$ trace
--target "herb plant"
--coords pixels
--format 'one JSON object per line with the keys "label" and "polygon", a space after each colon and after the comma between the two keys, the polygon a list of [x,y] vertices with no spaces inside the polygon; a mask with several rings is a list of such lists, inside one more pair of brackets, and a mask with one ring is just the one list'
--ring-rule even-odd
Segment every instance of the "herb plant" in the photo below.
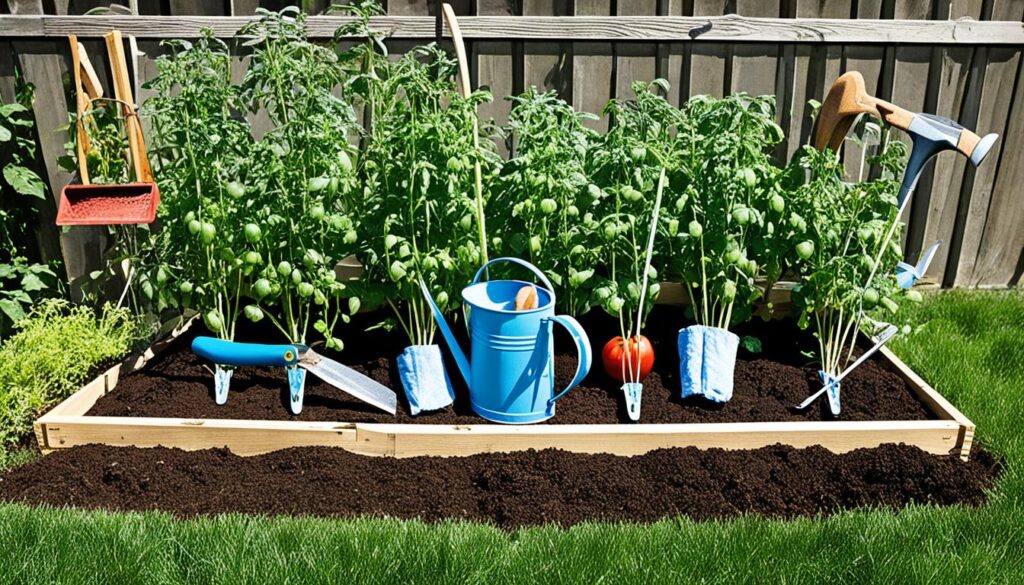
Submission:
{"label": "herb plant", "polygon": [[588,152],[598,135],[583,125],[583,120],[597,118],[591,114],[578,113],[553,91],[542,93],[531,87],[523,95],[507,98],[513,103],[507,130],[516,143],[515,155],[503,166],[497,198],[492,204],[492,214],[506,235],[502,244],[510,255],[527,259],[548,275],[555,287],[560,308],[571,314],[583,314],[590,308],[591,300],[589,290],[600,252],[592,244],[592,230],[581,222],[581,208],[590,202],[586,163]]}
{"label": "herb plant", "polygon": [[18,323],[16,333],[0,344],[0,447],[14,443],[30,431],[33,419],[49,406],[67,397],[84,383],[146,341],[153,332],[126,309],[114,309],[108,305],[99,311],[85,306],[74,306],[64,301],[49,298],[37,304],[26,319]]}
{"label": "herb plant", "polygon": [[458,293],[481,264],[485,253],[480,244],[477,203],[474,196],[474,165],[480,162],[484,185],[489,186],[501,164],[492,141],[474,139],[476,105],[491,98],[486,91],[477,91],[465,98],[457,93],[453,82],[457,63],[434,44],[408,52],[396,61],[376,68],[376,80],[367,84],[366,102],[372,106],[370,130],[360,172],[363,183],[363,234],[359,258],[365,269],[362,295],[374,304],[387,303],[413,345],[431,345],[436,325],[418,287],[421,278],[427,283],[441,311],[458,307]]}
{"label": "herb plant", "polygon": [[691,308],[697,324],[727,329],[734,323],[749,318],[753,305],[780,276],[790,237],[789,227],[785,222],[786,202],[778,185],[781,170],[773,163],[772,150],[784,135],[775,121],[774,97],[737,94],[722,99],[700,96],[692,97],[683,108],[687,123],[679,132],[681,159],[678,171],[672,178],[675,200],[665,205],[669,223],[667,266],[669,275],[684,283],[691,299]]}

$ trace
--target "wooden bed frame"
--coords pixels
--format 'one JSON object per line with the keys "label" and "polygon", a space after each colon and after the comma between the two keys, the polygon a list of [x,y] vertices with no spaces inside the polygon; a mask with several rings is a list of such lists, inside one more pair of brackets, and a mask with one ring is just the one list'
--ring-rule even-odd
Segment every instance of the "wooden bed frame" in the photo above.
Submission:
{"label": "wooden bed frame", "polygon": [[[820,445],[837,453],[894,442],[914,445],[932,454],[956,454],[966,461],[969,455],[975,428],[973,423],[884,346],[880,358],[901,375],[936,416],[936,420],[894,421],[774,422],[670,424],[510,425],[483,424],[449,425],[125,417],[85,416],[99,398],[114,390],[121,375],[138,370],[192,326],[192,318],[142,354],[107,370],[35,422],[34,430],[43,452],[93,443],[142,447],[166,446],[190,450],[225,447],[238,455],[253,455],[291,447],[322,446],[341,447],[360,454],[400,457],[423,456],[461,456],[481,453],[556,448],[574,452],[636,455],[660,448],[693,446],[700,448],[752,449],[780,443],[797,447]],[[667,298],[680,294],[670,288]]]}

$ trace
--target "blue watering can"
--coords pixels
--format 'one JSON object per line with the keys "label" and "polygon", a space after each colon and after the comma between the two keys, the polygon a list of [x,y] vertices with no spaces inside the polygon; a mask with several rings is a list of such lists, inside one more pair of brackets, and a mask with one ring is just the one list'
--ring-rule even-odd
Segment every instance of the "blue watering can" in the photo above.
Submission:
{"label": "blue watering can", "polygon": [[[515,258],[497,258],[485,264],[476,274],[471,284],[463,289],[462,296],[469,309],[472,366],[463,352],[422,280],[421,287],[441,331],[469,388],[472,408],[479,416],[494,422],[514,424],[536,423],[551,418],[555,413],[555,402],[583,380],[591,367],[592,359],[589,339],[580,324],[571,316],[554,314],[555,298],[552,285],[542,272],[528,262]],[[547,288],[538,287],[536,308],[516,311],[514,305],[517,293],[531,283],[515,280],[479,281],[489,266],[502,262],[518,264],[532,271]],[[569,386],[554,395],[553,353],[553,326],[557,322],[569,332],[577,348],[579,358],[575,375]]]}

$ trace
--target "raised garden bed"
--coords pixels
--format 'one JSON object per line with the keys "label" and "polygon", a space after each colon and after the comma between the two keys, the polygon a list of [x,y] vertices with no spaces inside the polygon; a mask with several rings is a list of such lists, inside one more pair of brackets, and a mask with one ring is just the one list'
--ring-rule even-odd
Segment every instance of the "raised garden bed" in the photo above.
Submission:
{"label": "raised garden bed", "polygon": [[[952,453],[968,458],[975,425],[889,351],[883,351],[843,383],[843,415],[834,419],[822,402],[802,414],[790,409],[817,388],[816,370],[801,352],[811,341],[788,321],[752,322],[738,332],[757,336],[765,350],[757,355],[742,351],[737,366],[735,399],[723,406],[678,398],[678,361],[674,351],[675,331],[685,321],[680,308],[661,305],[650,319],[650,334],[659,358],[646,385],[640,424],[628,422],[618,385],[595,366],[587,380],[558,403],[556,416],[546,424],[519,426],[481,424],[462,399],[444,411],[411,418],[401,398],[397,417],[380,413],[313,377],[307,383],[305,408],[300,416],[290,416],[283,403],[284,375],[278,368],[242,368],[237,373],[226,406],[213,404],[212,379],[203,362],[188,350],[188,341],[199,327],[188,324],[137,359],[109,370],[36,422],[37,439],[44,451],[95,443],[119,446],[166,446],[192,450],[225,447],[237,454],[250,455],[300,446],[336,446],[361,454],[396,456],[455,455],[554,448],[575,452],[637,455],[661,448],[680,447],[754,449],[779,443],[795,447],[819,445],[837,453],[889,443],[904,443],[934,454]],[[403,345],[400,336],[375,332],[361,335],[338,358],[385,384],[398,389],[392,361]],[[596,311],[583,320],[593,340],[605,339],[615,323]],[[570,374],[571,357],[556,359],[556,376],[562,384]],[[348,328],[353,333],[372,322],[372,315],[362,315]],[[261,335],[255,328],[241,337],[248,339]]]}

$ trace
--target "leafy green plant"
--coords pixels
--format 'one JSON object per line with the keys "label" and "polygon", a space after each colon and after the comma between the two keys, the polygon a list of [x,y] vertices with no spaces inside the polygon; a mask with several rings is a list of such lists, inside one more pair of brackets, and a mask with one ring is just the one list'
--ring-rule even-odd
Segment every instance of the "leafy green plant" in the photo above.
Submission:
{"label": "leafy green plant", "polygon": [[492,142],[476,137],[475,111],[477,104],[491,99],[489,93],[480,90],[464,98],[455,91],[454,78],[457,63],[434,44],[412,50],[391,64],[377,66],[374,80],[367,84],[366,102],[371,105],[371,122],[365,154],[359,168],[364,183],[363,234],[359,258],[366,270],[360,289],[371,304],[389,303],[399,323],[414,345],[431,344],[436,326],[418,287],[421,278],[427,283],[442,311],[458,307],[457,295],[483,261],[484,253],[479,240],[480,232],[478,203],[474,195],[474,167],[478,162],[482,168],[481,179],[488,188],[501,164]]}
{"label": "leafy green plant", "polygon": [[774,97],[737,94],[720,99],[698,96],[691,98],[683,108],[687,123],[680,133],[682,160],[671,181],[677,198],[665,207],[669,225],[667,273],[685,284],[692,301],[690,306],[697,324],[728,329],[730,325],[749,318],[753,305],[780,276],[791,237],[790,228],[785,222],[786,200],[778,184],[781,171],[773,162],[772,149],[783,137],[782,129],[775,124]]}
{"label": "leafy green plant", "polygon": [[86,306],[74,306],[62,300],[48,299],[37,304],[27,318],[18,323],[17,332],[0,345],[0,444],[12,444],[31,430],[32,420],[46,408],[74,392],[84,383],[149,338],[152,331],[126,309],[115,309],[107,305],[100,312]]}
{"label": "leafy green plant", "polygon": [[0,160],[3,166],[0,184],[0,339],[6,336],[12,325],[25,316],[28,309],[35,300],[60,292],[58,277],[53,266],[38,261],[28,244],[32,239],[37,212],[32,202],[47,199],[49,189],[34,170],[37,146],[34,135],[34,124],[29,111],[33,97],[32,87],[19,81],[16,101],[0,105]]}
{"label": "leafy green plant", "polygon": [[590,308],[589,280],[594,274],[600,251],[591,244],[592,233],[581,220],[581,208],[590,202],[586,163],[589,150],[599,135],[582,124],[585,119],[597,119],[594,115],[575,111],[553,91],[542,93],[532,86],[522,95],[508,98],[513,105],[509,118],[508,133],[516,144],[515,155],[504,164],[496,197],[492,202],[491,215],[508,235],[503,240],[504,249],[511,255],[527,259],[547,274],[556,288],[556,297],[561,309],[571,314],[582,314]]}
{"label": "leafy green plant", "polygon": [[[611,117],[609,130],[592,150],[590,175],[593,182],[587,189],[590,201],[582,223],[596,235],[593,247],[597,250],[603,270],[594,277],[593,302],[619,319],[622,338],[628,339],[637,334],[660,291],[658,264],[663,260],[647,257],[649,238],[658,236],[651,233],[651,218],[660,212],[662,198],[668,188],[667,175],[678,165],[677,134],[684,122],[681,112],[666,101],[656,90],[668,91],[667,81],[657,80],[650,84],[636,81],[633,85],[636,101],[611,100],[602,113]],[[644,291],[645,271],[650,282]]]}
{"label": "leafy green plant", "polygon": [[168,307],[193,308],[201,313],[208,328],[223,338],[233,338],[243,293],[248,290],[255,265],[245,263],[243,226],[247,223],[246,190],[239,180],[246,157],[254,146],[245,121],[232,114],[241,109],[237,88],[230,83],[230,53],[226,44],[207,33],[193,44],[186,41],[165,41],[169,53],[157,59],[157,75],[148,85],[156,94],[143,105],[144,113],[152,119],[152,149],[157,159],[155,174],[161,190],[160,227],[138,245],[145,251],[139,261],[137,287],[157,313]]}
{"label": "leafy green plant", "polygon": [[881,255],[877,251],[892,223],[899,221],[895,199],[899,186],[896,178],[901,172],[906,156],[906,146],[897,141],[890,141],[871,162],[883,170],[879,179],[853,183],[843,182],[844,166],[831,151],[820,152],[807,145],[795,160],[798,180],[808,173],[809,179],[794,190],[789,201],[793,208],[792,216],[804,229],[804,239],[796,245],[797,267],[802,279],[793,292],[793,298],[800,310],[799,324],[803,327],[813,326],[819,342],[819,354],[823,372],[834,376],[840,373],[850,361],[864,312],[878,308],[891,315],[898,310],[898,299],[921,300],[917,291],[900,291],[891,273],[902,256],[898,242],[890,241]]}

